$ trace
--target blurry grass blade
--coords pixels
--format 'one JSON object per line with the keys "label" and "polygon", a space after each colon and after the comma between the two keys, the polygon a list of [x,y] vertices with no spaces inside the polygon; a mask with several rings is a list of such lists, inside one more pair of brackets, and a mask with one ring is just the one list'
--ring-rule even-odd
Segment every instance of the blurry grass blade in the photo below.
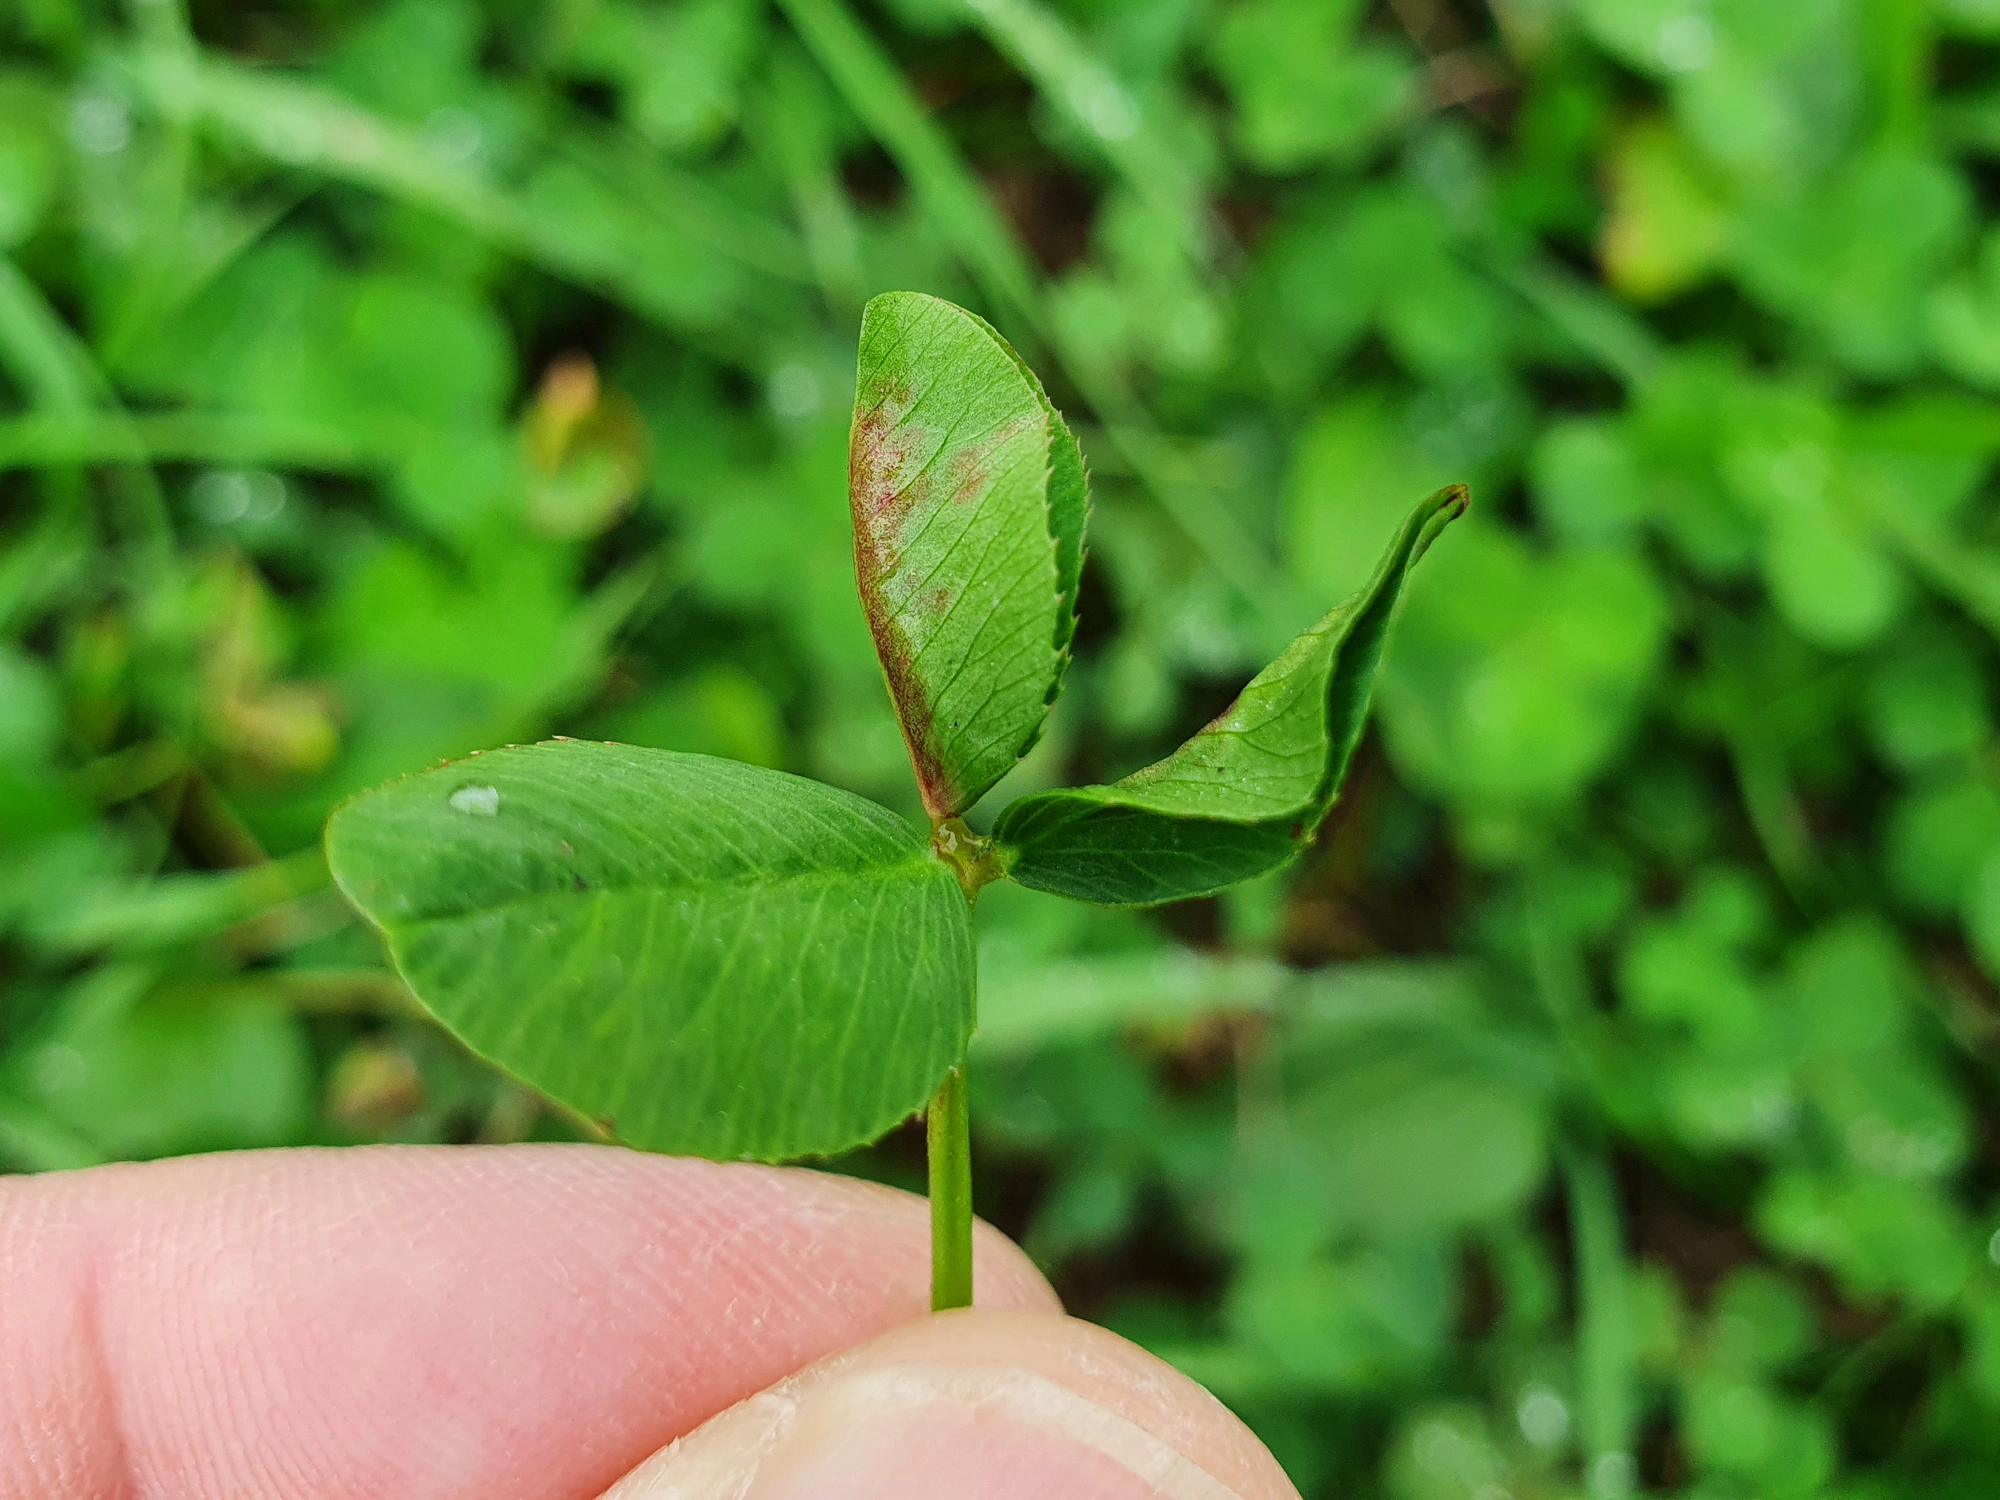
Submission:
{"label": "blurry grass blade", "polygon": [[1465,1031],[1475,1023],[1479,1009],[1479,968],[1462,960],[1382,958],[1339,963],[1302,978],[1296,1017],[1299,1029],[1327,1039],[1382,1026],[1399,1025]]}
{"label": "blurry grass blade", "polygon": [[231,979],[165,982],[157,991],[163,998],[186,1004],[257,1000],[308,1015],[380,1016],[425,1019],[430,1017],[399,977],[384,968],[274,968]]}
{"label": "blurry grass blade", "polygon": [[990,298],[1032,329],[1042,329],[1042,311],[1036,290],[1037,277],[1014,232],[890,59],[842,0],[779,0],[780,6],[855,111],[892,156],[958,256],[970,267]]}
{"label": "blurry grass blade", "polygon": [[1290,971],[1274,960],[1258,957],[1216,956],[1175,948],[1081,958],[1056,963],[1021,966],[994,959],[995,949],[982,946],[979,974],[979,1025],[974,1052],[981,1057],[1013,1056],[1130,1027],[1180,1030],[1210,1015],[1268,1011],[1291,980]]}
{"label": "blurry grass blade", "polygon": [[1576,1268],[1578,1424],[1592,1495],[1629,1494],[1635,1469],[1638,1357],[1633,1319],[1633,1289],[1623,1241],[1622,1216],[1610,1165],[1601,1152],[1572,1147],[1563,1160]]}
{"label": "blurry grass blade", "polygon": [[968,910],[955,877],[908,824],[869,802],[798,778],[709,757],[574,741],[492,751],[387,785],[342,806],[328,823],[327,852],[342,891],[383,930],[400,971],[427,1008],[478,1052],[640,1147],[726,1158],[780,1159],[840,1150],[873,1139],[924,1104],[963,1049],[971,1028],[973,975]]}
{"label": "blurry grass blade", "polygon": [[1334,800],[1364,725],[1387,634],[1409,573],[1439,532],[1465,509],[1466,490],[1451,485],[1413,510],[1367,586],[1300,636],[1247,686],[1228,710],[1166,758],[1113,784],[1037,794],[1008,806],[995,826],[994,839],[1009,873],[1022,884],[1075,898],[1117,904],[1146,904],[1207,894],[1283,864],[1314,834]]}
{"label": "blurry grass blade", "polygon": [[385,462],[388,454],[368,451],[348,432],[315,423],[275,417],[189,412],[127,416],[97,411],[0,418],[0,470],[114,463],[196,462],[229,465],[299,468],[337,472],[361,469]]}
{"label": "blurry grass blade", "polygon": [[678,170],[655,149],[633,136],[596,127],[583,117],[566,118],[553,140],[558,152],[590,168],[607,192],[628,196],[658,222],[661,231],[685,235],[749,268],[789,282],[805,282],[812,276],[808,257],[797,239],[781,224],[719,192],[705,179]]}
{"label": "blurry grass blade", "polygon": [[108,368],[120,372],[132,349],[159,335],[175,315],[285,221],[315,187],[299,178],[254,200],[223,204],[205,200],[191,209],[179,234],[159,251],[162,273],[155,281],[153,295],[142,303],[128,301],[120,326],[102,337],[103,361]]}
{"label": "blurry grass blade", "polygon": [[1793,782],[1782,748],[1748,727],[1730,737],[1731,758],[1748,818],[1769,863],[1796,899],[1810,910],[1822,865],[1814,852],[1809,818]]}
{"label": "blurry grass blade", "polygon": [[536,706],[539,713],[587,696],[601,678],[614,639],[653,602],[671,594],[678,577],[656,557],[644,557],[612,575],[589,594],[567,618],[550,679]]}
{"label": "blurry grass blade", "polygon": [[1157,132],[1138,99],[1055,12],[1037,0],[963,0],[989,36],[1020,67],[1050,104],[1081,128],[1082,133],[1141,198],[1167,231],[1175,235],[1199,270],[1210,250],[1200,187],[1181,156]]}
{"label": "blurry grass blade", "polygon": [[974,802],[1032,746],[1061,683],[1074,628],[1086,504],[1084,472],[1077,446],[1031,372],[988,324],[946,301],[914,293],[887,293],[869,302],[862,324],[849,466],[855,562],[862,599],[928,810],[934,819],[954,818]]}
{"label": "blurry grass blade", "polygon": [[[99,405],[108,410],[112,422],[126,421],[116,395],[87,349],[40,292],[9,259],[0,256],[0,358],[21,382],[32,403],[48,413],[72,417]],[[156,573],[170,565],[172,525],[156,478],[149,466],[140,464],[130,470],[119,490],[129,502],[130,523],[147,568]]]}
{"label": "blurry grass blade", "polygon": [[792,44],[773,53],[758,105],[746,113],[743,126],[773,159],[788,189],[805,238],[806,250],[829,306],[840,313],[859,308],[865,297],[861,228],[842,180],[830,102],[823,78]]}
{"label": "blurry grass blade", "polygon": [[[158,106],[169,113],[191,112],[212,129],[278,162],[364,186],[445,216],[482,238],[569,277],[610,288],[652,310],[674,305],[647,277],[645,245],[637,241],[600,243],[578,234],[576,224],[554,220],[473,170],[442,161],[417,135],[310,81],[206,59],[195,67],[142,66],[140,75]],[[671,170],[600,133],[580,128],[558,139],[560,152],[624,207],[660,212],[676,232],[700,240],[726,257],[770,274],[802,280],[807,274],[803,255],[783,230],[715,198],[706,188],[691,188]]]}
{"label": "blurry grass blade", "polygon": [[1648,326],[1600,288],[1574,276],[1544,257],[1521,258],[1499,251],[1477,257],[1477,263],[1496,280],[1516,293],[1552,326],[1608,372],[1630,387],[1642,384],[1660,361],[1661,345]]}
{"label": "blurry grass blade", "polygon": [[0,73],[0,250],[10,249],[29,240],[39,230],[55,200],[60,180],[59,118],[61,93],[54,79],[38,77],[24,69],[10,68]]}
{"label": "blurry grass blade", "polygon": [[187,751],[174,739],[160,737],[129,744],[83,764],[73,773],[72,782],[80,795],[107,808],[154,790],[188,770]]}
{"label": "blurry grass blade", "polygon": [[1304,611],[1291,612],[1291,586],[1267,552],[1248,532],[1208,478],[1180,452],[1177,443],[1145,424],[1137,402],[1120,392],[1105,392],[1090,386],[1085,391],[1106,421],[1103,430],[1149,493],[1221,578],[1238,592],[1252,615],[1273,639],[1284,640]]}
{"label": "blurry grass blade", "polygon": [[[125,262],[126,269],[94,329],[94,341],[108,367],[115,367],[144,328],[156,325],[174,303],[181,276],[181,250],[186,241],[197,154],[192,122],[178,114],[159,120],[152,149],[145,154],[137,185],[141,201],[137,238]],[[172,66],[185,66],[197,53],[177,0],[137,7],[136,19],[145,50]]]}
{"label": "blurry grass blade", "polygon": [[0,359],[33,406],[52,412],[72,413],[86,410],[104,389],[86,352],[36,288],[9,258],[0,257]]}
{"label": "blurry grass blade", "polygon": [[60,908],[45,908],[30,916],[29,933],[39,944],[63,952],[86,952],[104,948],[139,949],[168,946],[214,935],[325,887],[329,876],[317,850],[307,850],[282,860],[220,874],[183,873],[86,888],[82,895],[66,900]]}

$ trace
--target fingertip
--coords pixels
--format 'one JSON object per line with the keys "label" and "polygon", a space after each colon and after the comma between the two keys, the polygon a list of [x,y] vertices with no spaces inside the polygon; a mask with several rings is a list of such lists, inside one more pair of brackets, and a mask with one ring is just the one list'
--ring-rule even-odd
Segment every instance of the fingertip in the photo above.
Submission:
{"label": "fingertip", "polygon": [[918,1500],[949,1493],[957,1500],[1006,1500],[1029,1493],[1046,1500],[1298,1500],[1297,1492],[1270,1455],[1237,1418],[1197,1384],[1136,1346],[1100,1328],[1044,1312],[970,1310],[932,1316],[822,1362],[727,1411],[629,1473],[602,1500],[701,1500],[723,1493],[749,1500]]}

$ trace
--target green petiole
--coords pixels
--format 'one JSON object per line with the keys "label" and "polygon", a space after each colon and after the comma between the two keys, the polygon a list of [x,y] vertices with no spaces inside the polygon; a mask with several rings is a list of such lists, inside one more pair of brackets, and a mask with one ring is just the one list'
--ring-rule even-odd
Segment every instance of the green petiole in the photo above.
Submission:
{"label": "green petiole", "polygon": [[927,1110],[927,1138],[932,1236],[932,1307],[935,1312],[970,1306],[973,1300],[973,1259],[969,1124],[965,1065],[953,1066]]}

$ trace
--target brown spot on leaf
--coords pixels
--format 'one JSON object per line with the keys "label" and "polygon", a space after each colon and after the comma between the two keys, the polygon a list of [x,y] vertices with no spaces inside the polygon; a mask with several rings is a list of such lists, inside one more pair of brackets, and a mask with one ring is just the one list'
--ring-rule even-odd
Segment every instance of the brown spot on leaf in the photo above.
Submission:
{"label": "brown spot on leaf", "polygon": [[911,494],[910,478],[905,475],[916,445],[917,434],[902,422],[911,402],[905,389],[890,389],[879,393],[865,411],[858,410],[850,437],[850,497],[857,517],[872,520],[905,514],[919,497]]}
{"label": "brown spot on leaf", "polygon": [[[860,400],[850,438],[849,475],[857,580],[864,609],[893,698],[927,811],[936,819],[959,813],[962,792],[945,766],[930,698],[914,673],[912,646],[903,622],[885,603],[884,587],[900,565],[905,533],[942,500],[956,506],[974,503],[994,484],[993,456],[1007,444],[1047,419],[1038,412],[1024,413],[977,443],[966,444],[941,460],[927,451],[930,431],[907,420],[912,402],[906,385],[884,385]],[[933,618],[942,615],[954,600],[950,587],[932,588],[910,604]]]}
{"label": "brown spot on leaf", "polygon": [[903,421],[911,402],[906,388],[892,387],[873,393],[875,399],[858,403],[850,438],[849,483],[857,582],[867,621],[885,674],[926,808],[935,817],[954,797],[936,747],[928,698],[913,675],[911,645],[883,599],[883,586],[900,559],[901,534],[910,514],[929,500],[928,476],[909,473],[921,434]]}
{"label": "brown spot on leaf", "polygon": [[950,497],[954,503],[965,503],[983,494],[993,483],[992,463],[993,455],[1027,431],[1042,429],[1046,449],[1047,420],[1040,410],[1023,412],[981,441],[965,445],[952,455],[946,466],[951,483]]}

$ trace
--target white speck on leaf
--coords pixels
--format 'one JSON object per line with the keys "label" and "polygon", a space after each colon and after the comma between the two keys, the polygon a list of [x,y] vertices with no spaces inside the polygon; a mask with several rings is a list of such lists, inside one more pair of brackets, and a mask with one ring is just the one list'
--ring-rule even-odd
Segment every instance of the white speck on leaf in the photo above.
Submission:
{"label": "white speck on leaf", "polygon": [[496,788],[488,785],[467,785],[457,789],[448,797],[448,805],[455,810],[473,816],[492,817],[497,815],[500,803],[500,794]]}

